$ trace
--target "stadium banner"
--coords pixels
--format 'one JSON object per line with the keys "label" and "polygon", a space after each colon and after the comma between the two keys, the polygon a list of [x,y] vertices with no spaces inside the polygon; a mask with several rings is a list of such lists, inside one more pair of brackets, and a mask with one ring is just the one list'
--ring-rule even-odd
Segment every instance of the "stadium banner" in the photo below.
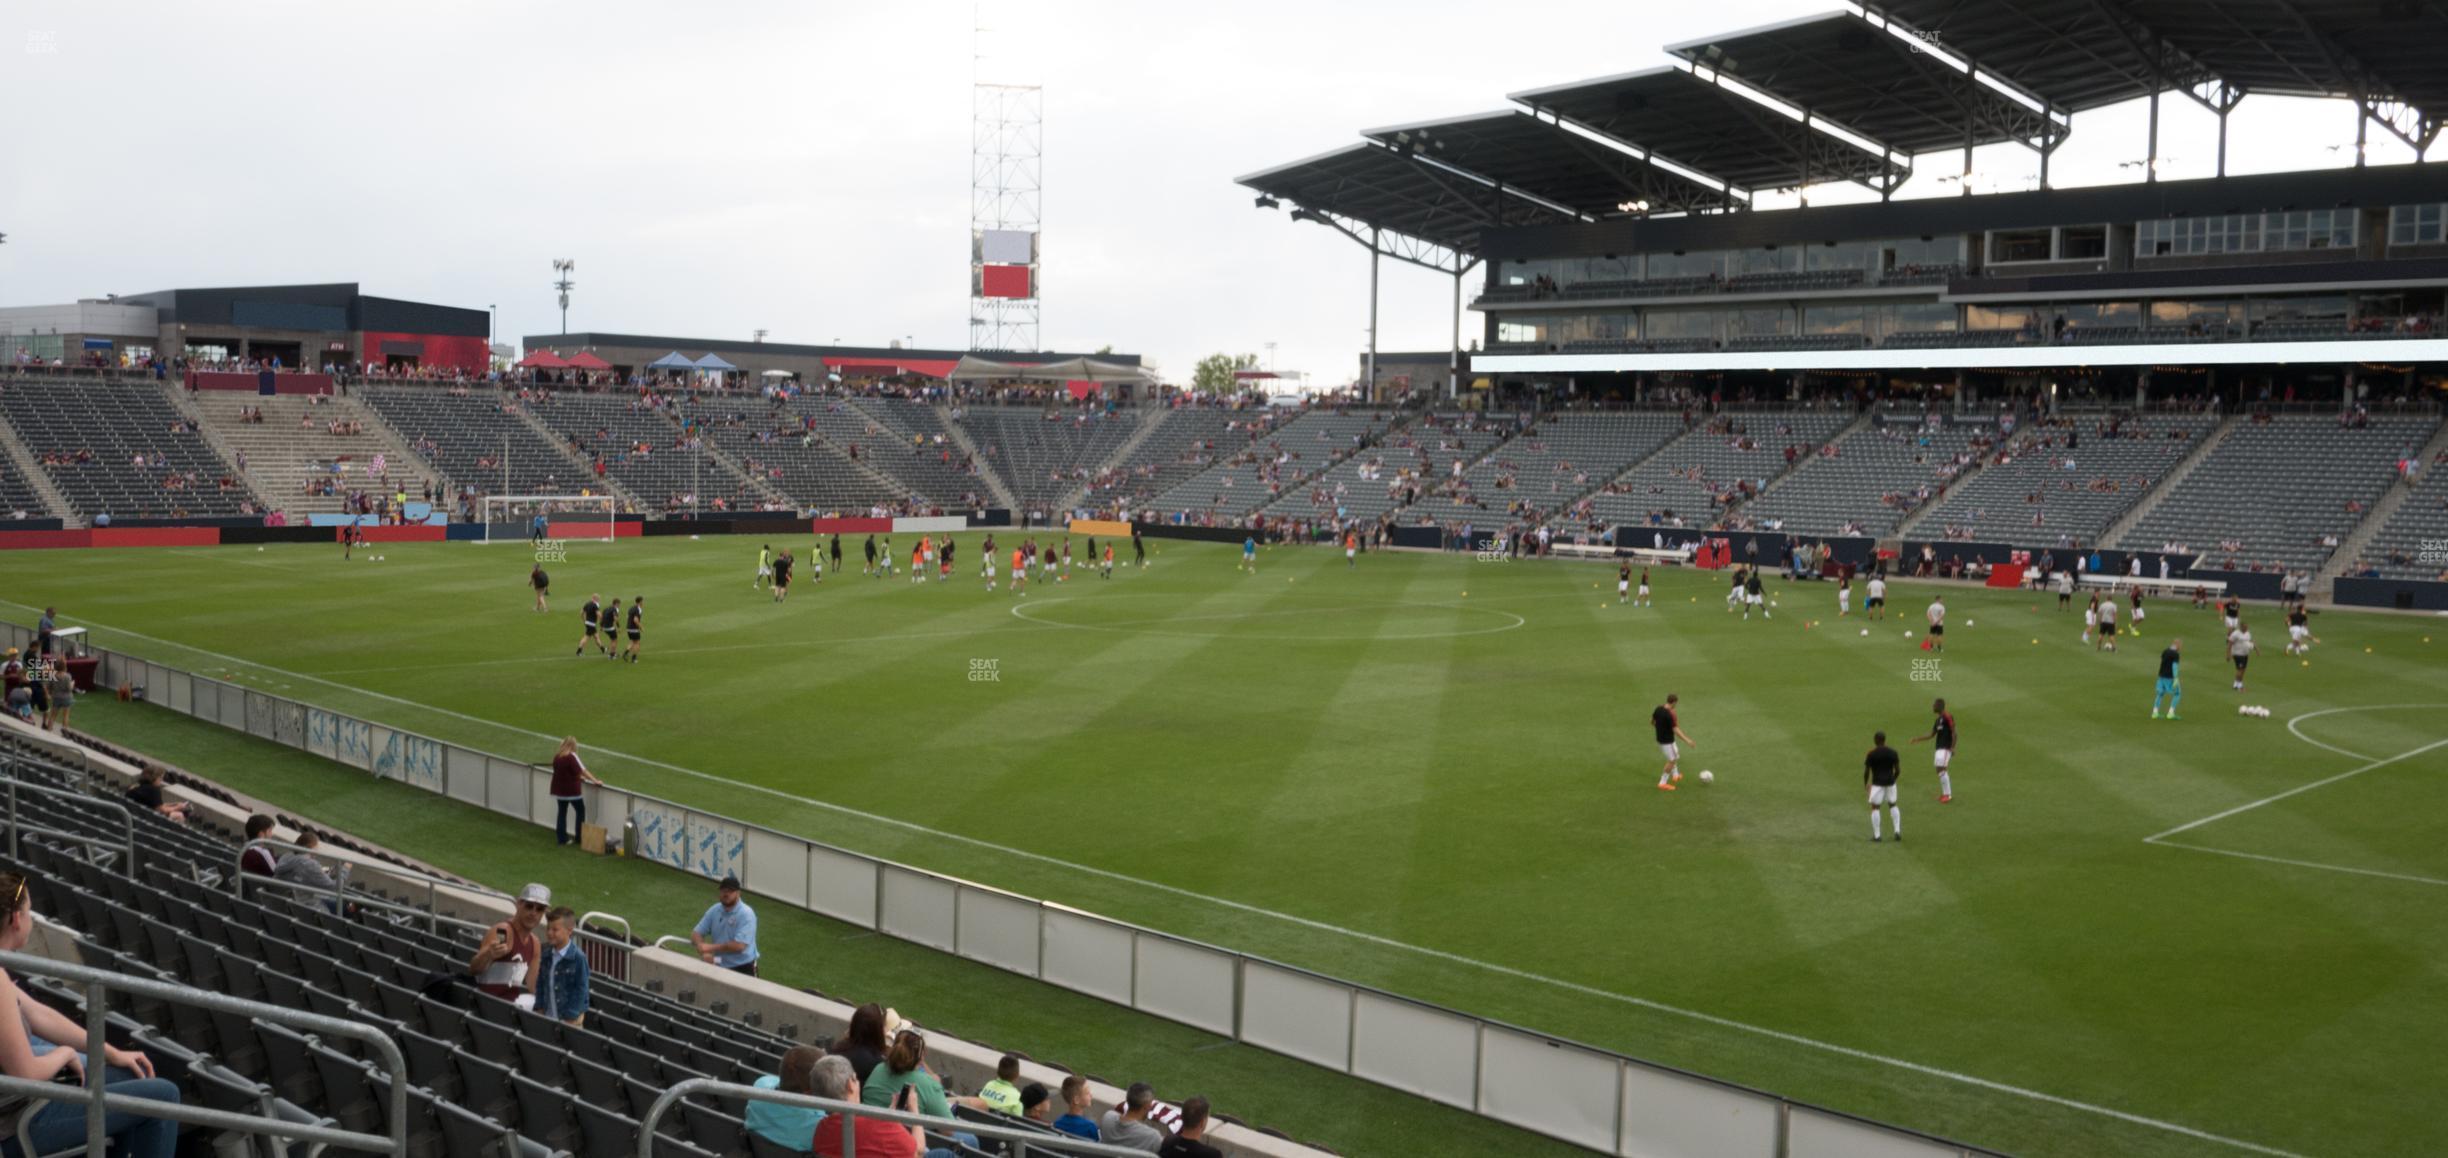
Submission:
{"label": "stadium banner", "polygon": [[908,941],[949,952],[956,951],[959,885],[953,880],[886,863],[880,867],[878,899],[879,909],[875,926],[880,931]]}
{"label": "stadium banner", "polygon": [[219,540],[222,545],[236,545],[290,543],[327,543],[333,540],[326,528],[298,525],[276,527],[256,525],[240,527],[224,527],[220,529]]}
{"label": "stadium banner", "polygon": [[812,532],[818,534],[873,534],[890,533],[894,528],[895,520],[887,518],[816,518],[809,521]]}
{"label": "stadium banner", "polygon": [[[447,539],[446,528],[434,525],[369,525],[361,528],[362,542],[373,543],[441,542]],[[339,542],[345,538],[346,528],[330,528],[331,534],[326,541]]]}
{"label": "stadium banner", "polygon": [[[601,536],[604,523],[600,520],[548,521],[546,529],[546,537],[554,539],[581,539]],[[612,523],[612,538],[638,537],[641,533],[642,524],[614,519]],[[401,528],[407,530],[418,530],[423,528]]]}
{"label": "stadium banner", "polygon": [[1154,523],[1137,524],[1142,536],[1146,538],[1176,539],[1238,544],[1253,534],[1249,529],[1238,527],[1208,527]]}
{"label": "stadium banner", "polygon": [[264,517],[259,515],[240,516],[194,516],[151,518],[139,517],[119,518],[114,516],[111,526],[119,528],[226,528],[262,525]]}
{"label": "stadium banner", "polygon": [[691,810],[684,817],[681,835],[682,868],[699,876],[717,880],[726,876],[738,875],[742,871],[746,844],[746,825],[718,815]]}
{"label": "stadium banner", "polygon": [[635,829],[636,840],[632,855],[677,868],[686,868],[686,810],[666,802],[632,796],[626,822]]}
{"label": "stadium banner", "polygon": [[1467,1111],[1476,1109],[1479,1022],[1468,1017],[1364,989],[1356,991],[1351,1023],[1352,1047],[1349,1068],[1352,1075]]}
{"label": "stadium banner", "polygon": [[2340,576],[2334,582],[2333,600],[2340,605],[2411,610],[2448,611],[2448,583],[2414,580],[2374,579]]}
{"label": "stadium banner", "polygon": [[1797,1105],[1788,1119],[1787,1154],[1800,1158],[1824,1155],[1840,1158],[1951,1158],[1963,1151],[1934,1139],[1886,1127],[1854,1117]]}
{"label": "stadium banner", "polygon": [[991,508],[972,512],[967,518],[968,526],[972,528],[995,528],[1008,527],[1013,524],[1012,514],[1008,509]]}
{"label": "stadium banner", "polygon": [[1779,1158],[1781,1105],[1774,1096],[1661,1067],[1633,1064],[1624,1067],[1619,1153],[1633,1154],[1702,1154],[1732,1158]]}
{"label": "stadium banner", "polygon": [[90,533],[94,547],[175,547],[218,546],[220,541],[220,528],[204,526],[178,526],[174,527],[142,528],[116,527],[94,529]]}
{"label": "stadium banner", "polygon": [[65,521],[55,518],[13,518],[6,520],[5,525],[12,531],[53,531],[65,529]]}
{"label": "stadium banner", "polygon": [[1135,934],[1130,928],[1050,902],[1041,905],[1042,949],[1039,976],[1048,983],[1126,1006],[1133,1005]]}
{"label": "stadium banner", "polygon": [[805,841],[767,829],[751,827],[745,830],[746,845],[741,880],[747,890],[804,908],[808,907],[809,848]]}
{"label": "stadium banner", "polygon": [[649,521],[643,524],[641,534],[648,537],[680,536],[730,533],[731,523],[727,520],[704,520],[662,519]]}
{"label": "stadium banner", "polygon": [[374,749],[371,770],[375,775],[390,778],[433,793],[446,793],[444,750],[439,742],[413,733],[383,729],[384,734]]}
{"label": "stadium banner", "polygon": [[1241,965],[1240,1021],[1237,1036],[1245,1042],[1331,1069],[1343,1070],[1351,1063],[1354,991],[1348,986],[1301,971],[1244,958]]}
{"label": "stadium banner", "polygon": [[0,530],[0,549],[38,549],[83,548],[92,546],[92,533],[86,530]]}
{"label": "stadium banner", "polygon": [[890,520],[890,530],[896,533],[920,534],[950,533],[966,530],[968,525],[967,516],[928,516],[924,517],[897,517]]}
{"label": "stadium banner", "polygon": [[1131,524],[1114,520],[1074,519],[1069,521],[1068,532],[1074,534],[1103,536],[1125,538],[1131,534]]}
{"label": "stadium banner", "polygon": [[860,855],[810,843],[807,854],[807,906],[811,911],[867,929],[878,929],[881,863]]}
{"label": "stadium banner", "polygon": [[1388,541],[1391,546],[1397,548],[1429,550],[1440,550],[1444,546],[1445,532],[1442,528],[1431,526],[1398,526],[1388,528]]}
{"label": "stadium banner", "polygon": [[1041,950],[1042,925],[1036,901],[996,889],[963,882],[958,886],[955,908],[955,955],[993,965],[1027,977],[1037,977]]}
{"label": "stadium banner", "polygon": [[1479,1063],[1481,1115],[1602,1152],[1615,1152],[1622,1088],[1619,1059],[1569,1043],[1490,1024],[1482,1031]]}
{"label": "stadium banner", "polygon": [[1225,952],[1143,930],[1135,931],[1135,963],[1132,1007],[1221,1035],[1232,1036],[1236,1026],[1237,958]]}

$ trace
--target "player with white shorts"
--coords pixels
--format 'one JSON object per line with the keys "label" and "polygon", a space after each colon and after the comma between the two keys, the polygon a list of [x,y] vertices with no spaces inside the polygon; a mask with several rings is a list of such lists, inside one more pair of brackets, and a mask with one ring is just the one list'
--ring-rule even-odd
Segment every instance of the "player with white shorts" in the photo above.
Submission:
{"label": "player with white shorts", "polygon": [[1849,576],[1840,579],[1840,584],[1837,592],[1840,611],[1840,618],[1849,616],[1850,612],[1851,582]]}
{"label": "player with white shorts", "polygon": [[1644,567],[1636,591],[1636,606],[1650,606],[1651,594],[1651,588],[1648,579],[1648,571]]}
{"label": "player with white shorts", "polygon": [[1727,609],[1730,613],[1745,603],[1745,578],[1742,570],[1738,568],[1733,575],[1727,599]]}

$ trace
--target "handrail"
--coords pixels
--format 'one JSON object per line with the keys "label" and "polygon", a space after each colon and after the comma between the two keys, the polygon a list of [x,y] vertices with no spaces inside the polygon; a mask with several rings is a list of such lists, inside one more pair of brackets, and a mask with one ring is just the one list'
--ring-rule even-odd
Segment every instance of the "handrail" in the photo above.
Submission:
{"label": "handrail", "polygon": [[1040,1131],[964,1120],[945,1119],[831,1099],[702,1078],[690,1078],[665,1089],[640,1122],[637,1158],[652,1158],[657,1124],[670,1107],[691,1094],[704,1094],[846,1114],[842,1151],[855,1154],[855,1121],[864,1118],[1016,1142],[1073,1155],[1106,1156],[1113,1158],[1144,1158],[1145,1151]]}
{"label": "handrail", "polygon": [[19,855],[18,835],[20,831],[99,843],[99,838],[34,827],[23,823],[17,793],[24,790],[69,800],[109,806],[119,812],[127,830],[123,846],[130,875],[135,871],[136,849],[134,813],[122,801],[26,782],[14,774],[18,762],[12,759],[0,764],[12,773],[4,778],[8,807],[9,851],[13,859]]}
{"label": "handrail", "polygon": [[[315,1144],[404,1156],[407,1152],[407,1073],[401,1048],[385,1033],[369,1025],[164,982],[119,974],[17,952],[0,951],[0,969],[31,976],[46,976],[84,985],[87,1023],[85,1085],[76,1088],[0,1075],[0,1092],[76,1103],[87,1107],[86,1153],[97,1157],[105,1152],[105,1113],[114,1105],[131,1113],[252,1134],[266,1134]],[[161,1001],[190,1005],[373,1044],[386,1066],[388,1080],[388,1135],[361,1133],[323,1125],[286,1122],[227,1111],[109,1093],[105,1087],[106,995],[111,988]]]}

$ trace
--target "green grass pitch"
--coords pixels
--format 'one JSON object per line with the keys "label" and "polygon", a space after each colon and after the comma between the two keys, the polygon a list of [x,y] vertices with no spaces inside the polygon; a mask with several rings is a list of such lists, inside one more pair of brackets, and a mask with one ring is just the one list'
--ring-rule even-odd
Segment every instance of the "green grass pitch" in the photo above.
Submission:
{"label": "green grass pitch", "polygon": [[[1836,618],[1833,585],[1772,582],[1773,621],[1727,614],[1719,575],[1659,570],[1654,609],[1618,606],[1613,566],[1423,555],[1273,548],[1245,575],[1234,547],[1149,540],[1152,567],[987,594],[976,576],[979,535],[963,534],[953,583],[880,580],[832,570],[778,606],[751,586],[757,539],[571,543],[547,615],[531,612],[524,546],[384,545],[381,562],[341,560],[337,546],[10,553],[0,564],[12,618],[48,602],[104,644],[505,754],[543,760],[554,736],[577,733],[607,780],[822,839],[1860,1114],[2029,1155],[2445,1152],[2448,901],[2448,621],[2323,613],[2308,667],[2281,653],[2285,626],[2270,607],[2247,612],[2262,645],[2247,693],[2233,693],[2214,615],[2162,600],[2120,655],[2094,654],[2051,596],[1945,587],[1952,623],[1943,657],[1916,647],[1931,586],[1896,583],[1888,623]],[[648,598],[645,663],[571,655],[587,594]],[[1859,758],[1881,727],[1905,754],[1904,845],[1869,843]],[[1691,747],[1681,791],[1659,793],[1648,710],[1678,692]],[[1939,806],[1925,743],[1932,696],[1945,696],[1961,725],[1953,804]],[[2186,637],[2184,720],[2147,719],[2158,648]],[[449,865],[486,827],[406,848]],[[87,702],[110,727],[136,714]]]}

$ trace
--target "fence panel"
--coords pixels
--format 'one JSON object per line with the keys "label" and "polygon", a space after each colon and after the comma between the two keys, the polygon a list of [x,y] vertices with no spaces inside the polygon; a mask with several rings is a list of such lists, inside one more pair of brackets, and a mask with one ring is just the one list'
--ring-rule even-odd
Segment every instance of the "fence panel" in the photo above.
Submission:
{"label": "fence panel", "polygon": [[329,759],[337,759],[340,746],[340,727],[342,716],[324,709],[310,706],[306,711],[307,737],[306,750],[313,754]]}
{"label": "fence panel", "polygon": [[1475,1108],[1478,1024],[1474,1019],[1363,990],[1357,993],[1354,1013],[1351,1073],[1379,1083],[1466,1110]]}
{"label": "fence panel", "polygon": [[1135,934],[1130,929],[1093,916],[1047,904],[1041,907],[1043,950],[1042,979],[1057,985],[1127,1006],[1133,1004]]}
{"label": "fence panel", "polygon": [[1038,975],[1041,929],[1037,902],[991,889],[962,885],[958,893],[956,954],[994,965],[1032,978]]}
{"label": "fence panel", "polygon": [[1246,1042],[1338,1071],[1347,1070],[1351,1059],[1353,991],[1349,986],[1246,958],[1241,962],[1240,1036]]}
{"label": "fence panel", "polygon": [[167,693],[166,704],[174,711],[184,714],[193,715],[191,677],[185,672],[165,670]]}
{"label": "fence panel", "polygon": [[371,771],[378,776],[394,779],[429,792],[441,793],[444,788],[443,747],[439,742],[414,733],[378,728],[375,733],[377,740],[372,749]]}
{"label": "fence panel", "polygon": [[1960,1158],[1964,1151],[1929,1139],[1828,1112],[1797,1106],[1790,1110],[1787,1154],[1792,1158]]}
{"label": "fence panel", "polygon": [[890,865],[881,866],[880,910],[876,926],[883,933],[949,952],[956,949],[958,886],[949,880]]}
{"label": "fence panel", "polygon": [[690,811],[684,817],[681,868],[712,880],[738,874],[742,866],[746,842],[746,825],[714,814]]}
{"label": "fence panel", "polygon": [[1621,1154],[1636,1158],[1773,1158],[1779,1154],[1780,1101],[1773,1097],[1666,1070],[1635,1064],[1624,1067]]}
{"label": "fence panel", "polygon": [[188,681],[190,688],[190,703],[189,714],[197,718],[218,723],[220,718],[219,703],[219,683],[206,677],[191,675]]}
{"label": "fence panel", "polygon": [[1483,1030],[1480,1057],[1480,1114],[1599,1151],[1616,1150],[1621,1061],[1573,1045],[1490,1025]]}
{"label": "fence panel", "polygon": [[464,802],[482,805],[486,799],[486,755],[453,745],[448,748],[445,755],[445,769],[448,792],[452,798]]}
{"label": "fence panel", "polygon": [[1235,1026],[1235,980],[1236,956],[1143,931],[1135,932],[1136,954],[1134,996],[1135,1007],[1225,1036],[1232,1036]]}
{"label": "fence panel", "polygon": [[532,819],[531,804],[530,773],[524,765],[488,755],[486,779],[486,806],[494,811],[522,819]]}
{"label": "fence panel", "polygon": [[746,850],[744,859],[746,871],[741,874],[744,886],[754,893],[802,907],[808,905],[808,845],[803,841],[765,829],[749,828],[745,830]]}
{"label": "fence panel", "polygon": [[686,812],[654,799],[633,796],[629,803],[627,820],[635,829],[638,840],[634,855],[675,868],[684,868],[687,849]]}
{"label": "fence panel", "polygon": [[810,846],[807,855],[807,904],[812,911],[867,929],[878,929],[879,864],[860,856],[821,846]]}
{"label": "fence panel", "polygon": [[[608,840],[621,840],[625,824],[629,821],[634,795],[623,790],[609,787],[592,787],[581,791],[587,807],[586,823],[601,827],[606,830]],[[547,823],[557,812],[557,802],[554,813],[548,813],[538,817],[538,823]],[[638,855],[634,849],[623,849],[624,855],[633,856]]]}

